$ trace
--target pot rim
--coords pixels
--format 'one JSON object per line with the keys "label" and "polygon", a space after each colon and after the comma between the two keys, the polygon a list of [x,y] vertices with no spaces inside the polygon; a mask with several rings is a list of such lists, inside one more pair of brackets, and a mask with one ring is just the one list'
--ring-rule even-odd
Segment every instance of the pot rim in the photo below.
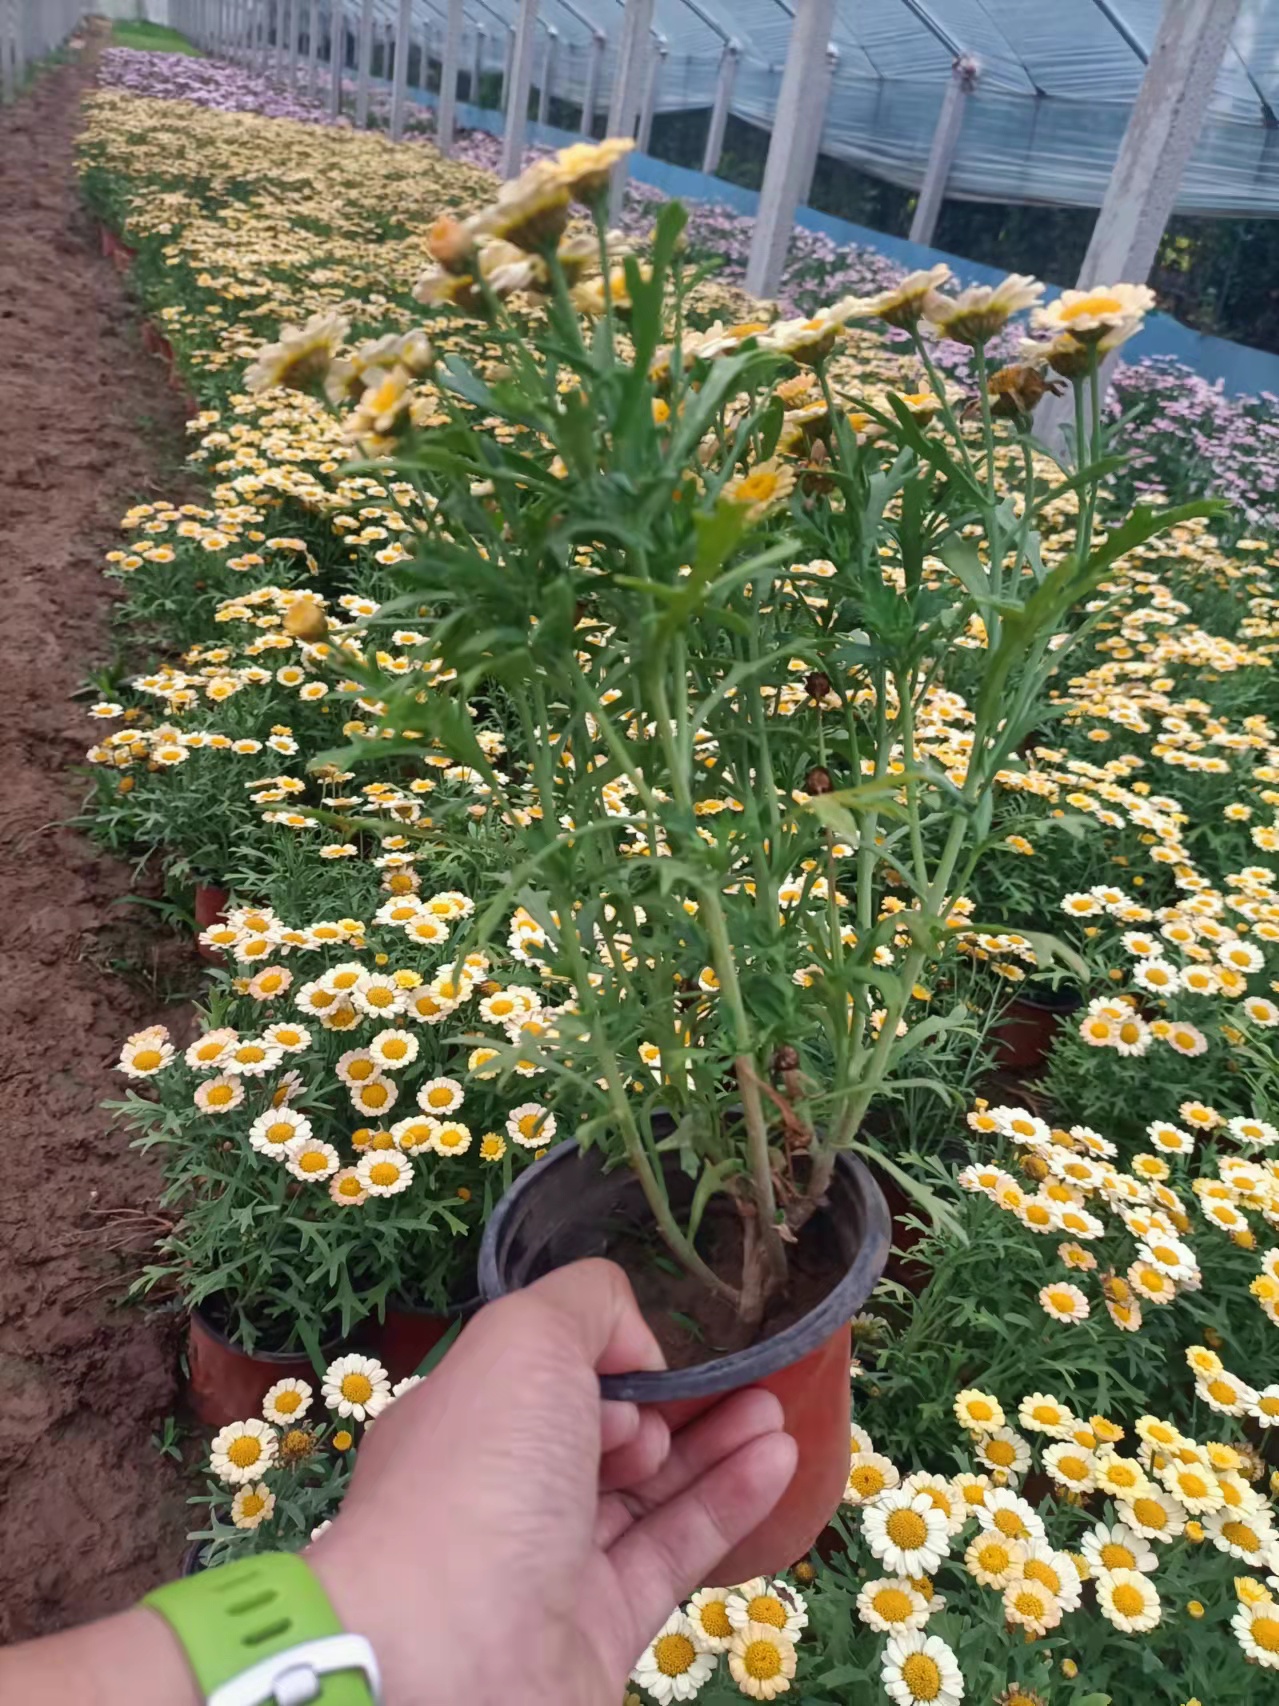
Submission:
{"label": "pot rim", "polygon": [[[862,1239],[854,1260],[826,1297],[797,1321],[766,1340],[689,1368],[600,1376],[601,1395],[607,1399],[647,1403],[718,1396],[755,1383],[801,1361],[851,1319],[873,1289],[884,1270],[891,1245],[891,1218],[883,1195],[866,1165],[852,1153],[840,1152],[835,1160],[863,1211]],[[487,1303],[509,1294],[497,1263],[509,1221],[521,1194],[543,1181],[550,1172],[583,1152],[576,1140],[568,1139],[522,1173],[497,1203],[486,1225],[479,1260],[480,1293]]]}
{"label": "pot rim", "polygon": [[[230,1336],[214,1325],[202,1308],[197,1304],[189,1306],[188,1315],[189,1326],[198,1329],[217,1344],[224,1351],[250,1362],[298,1366],[315,1367],[310,1354],[305,1351],[291,1352],[277,1352],[261,1350],[249,1351],[234,1341]],[[322,1343],[321,1350],[327,1358],[336,1353],[342,1341],[335,1339]]]}

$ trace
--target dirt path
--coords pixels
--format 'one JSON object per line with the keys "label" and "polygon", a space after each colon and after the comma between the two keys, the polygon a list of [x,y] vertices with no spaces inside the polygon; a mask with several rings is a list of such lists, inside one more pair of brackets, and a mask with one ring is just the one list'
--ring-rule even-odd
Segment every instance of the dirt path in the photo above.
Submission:
{"label": "dirt path", "polygon": [[155,1424],[174,1408],[176,1360],[171,1335],[155,1318],[115,1305],[129,1267],[109,1246],[110,1210],[153,1201],[156,1170],[128,1152],[97,1106],[123,1082],[111,1070],[124,1034],[157,1017],[154,997],[110,970],[113,957],[146,962],[156,945],[128,937],[128,911],[112,904],[130,890],[130,873],[61,823],[78,809],[84,786],[75,773],[94,726],[70,697],[109,648],[109,593],[99,571],[124,507],[150,490],[157,457],[143,430],[182,442],[181,417],[159,367],[140,347],[135,317],[79,205],[72,164],[80,96],[92,79],[93,48],[78,63],[53,70],[15,107],[0,110],[0,688],[5,760],[0,808],[0,1053],[6,1188],[0,1227],[0,1639],[14,1640],[121,1607],[177,1567],[186,1519],[173,1466],[148,1443]]}

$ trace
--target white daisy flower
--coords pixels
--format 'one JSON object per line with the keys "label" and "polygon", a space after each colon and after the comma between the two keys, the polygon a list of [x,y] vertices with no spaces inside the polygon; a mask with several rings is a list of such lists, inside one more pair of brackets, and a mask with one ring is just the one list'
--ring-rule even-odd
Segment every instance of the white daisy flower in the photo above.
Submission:
{"label": "white daisy flower", "polygon": [[384,1366],[375,1359],[356,1353],[335,1360],[326,1370],[322,1384],[322,1396],[327,1407],[343,1418],[352,1417],[360,1422],[375,1416],[390,1402],[390,1381]]}
{"label": "white daisy flower", "polygon": [[1007,1488],[996,1487],[988,1493],[984,1504],[976,1509],[977,1518],[983,1529],[995,1529],[1007,1539],[1024,1542],[1045,1537],[1044,1524],[1037,1511],[1025,1500]]}
{"label": "white daisy flower", "polygon": [[414,1175],[413,1164],[407,1156],[393,1150],[377,1150],[363,1155],[354,1172],[360,1184],[372,1196],[393,1196],[409,1188]]}
{"label": "white daisy flower", "polygon": [[890,1634],[904,1630],[916,1630],[924,1628],[929,1616],[929,1606],[923,1595],[905,1577],[887,1577],[870,1581],[858,1592],[857,1611],[862,1622],[878,1632]]}
{"label": "white daisy flower", "polygon": [[947,1519],[926,1494],[914,1494],[898,1489],[883,1494],[877,1502],[862,1509],[863,1532],[871,1550],[890,1572],[913,1579],[934,1573],[950,1550]]}
{"label": "white daisy flower", "polygon": [[309,1119],[287,1107],[268,1109],[254,1120],[249,1133],[249,1140],[253,1150],[282,1161],[286,1160],[290,1146],[311,1138],[312,1128]]}
{"label": "white daisy flower", "polygon": [[328,1179],[340,1169],[341,1161],[338,1151],[331,1145],[314,1138],[299,1138],[288,1144],[286,1151],[286,1168],[292,1176],[304,1182],[318,1182]]}
{"label": "white daisy flower", "polygon": [[808,1622],[807,1604],[802,1595],[783,1581],[774,1580],[770,1586],[766,1578],[760,1577],[738,1587],[726,1601],[726,1611],[734,1629],[740,1629],[753,1622],[777,1628],[794,1641]]}
{"label": "white daisy flower", "polygon": [[231,1520],[235,1527],[245,1530],[255,1529],[270,1518],[275,1508],[276,1496],[261,1482],[241,1487],[232,1500],[231,1509]]}
{"label": "white daisy flower", "polygon": [[684,1611],[693,1625],[699,1645],[709,1652],[718,1654],[728,1651],[734,1631],[728,1615],[726,1603],[732,1590],[728,1588],[705,1588],[693,1595]]}
{"label": "white daisy flower", "polygon": [[855,1451],[850,1460],[849,1475],[843,1499],[849,1505],[858,1506],[871,1502],[885,1492],[897,1487],[900,1480],[899,1471],[889,1458],[868,1449],[863,1451]]}
{"label": "white daisy flower", "polygon": [[922,1629],[893,1636],[887,1643],[882,1659],[881,1680],[884,1689],[898,1706],[916,1706],[920,1702],[929,1702],[931,1706],[958,1706],[965,1693],[964,1680],[953,1652],[938,1636],[926,1636]]}
{"label": "white daisy flower", "polygon": [[306,1381],[293,1377],[288,1377],[274,1383],[263,1397],[263,1415],[266,1420],[281,1426],[289,1426],[305,1416],[311,1405],[313,1394],[312,1388]]}
{"label": "white daisy flower", "polygon": [[1161,1621],[1162,1607],[1158,1592],[1145,1574],[1128,1568],[1114,1571],[1101,1570],[1096,1576],[1095,1583],[1098,1608],[1113,1626],[1127,1633],[1143,1633],[1156,1626]]}
{"label": "white daisy flower", "polygon": [[389,1028],[377,1033],[369,1043],[369,1053],[385,1070],[394,1071],[411,1065],[417,1058],[420,1046],[418,1038],[406,1029]]}
{"label": "white daisy flower", "polygon": [[1021,1576],[1026,1555],[1026,1547],[1020,1542],[1009,1540],[994,1530],[983,1529],[970,1542],[965,1552],[963,1561],[966,1569],[981,1585],[1002,1591],[1008,1584]]}
{"label": "white daisy flower", "polygon": [[275,1461],[278,1443],[276,1434],[264,1420],[255,1418],[228,1424],[215,1435],[210,1445],[210,1469],[219,1479],[230,1485],[243,1485],[256,1481]]}
{"label": "white daisy flower", "polygon": [[757,1700],[770,1700],[789,1689],[797,1664],[795,1645],[780,1631],[767,1624],[747,1623],[744,1627],[735,1631],[728,1652],[729,1670],[741,1693]]}
{"label": "white daisy flower", "polygon": [[1117,1522],[1111,1525],[1100,1523],[1083,1535],[1079,1548],[1093,1573],[1121,1571],[1145,1573],[1153,1572],[1157,1568],[1158,1558],[1141,1536],[1124,1522]]}
{"label": "white daisy flower", "polygon": [[703,1645],[693,1623],[683,1612],[676,1610],[668,1618],[638,1661],[631,1673],[631,1680],[647,1691],[659,1706],[667,1706],[670,1702],[692,1700],[717,1667],[717,1656]]}
{"label": "white daisy flower", "polygon": [[1279,1607],[1272,1599],[1255,1604],[1241,1604],[1231,1620],[1231,1628],[1246,1658],[1264,1668],[1279,1669]]}
{"label": "white daisy flower", "polygon": [[440,1118],[452,1113],[462,1106],[464,1099],[463,1085],[451,1077],[435,1077],[424,1083],[419,1089],[416,1097],[418,1105],[425,1113]]}
{"label": "white daisy flower", "polygon": [[557,1128],[556,1117],[537,1103],[522,1104],[511,1110],[506,1121],[506,1133],[516,1144],[528,1149],[539,1149],[549,1146]]}

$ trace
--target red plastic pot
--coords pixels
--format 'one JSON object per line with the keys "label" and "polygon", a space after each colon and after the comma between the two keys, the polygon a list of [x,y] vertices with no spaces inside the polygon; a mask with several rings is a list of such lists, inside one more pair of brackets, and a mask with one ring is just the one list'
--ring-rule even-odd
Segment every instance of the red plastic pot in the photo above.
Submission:
{"label": "red plastic pot", "polygon": [[[194,915],[197,934],[225,922],[225,908],[230,897],[228,889],[209,884],[198,884],[194,894]],[[225,957],[216,949],[197,941],[197,951],[201,958],[212,964],[220,965],[225,963]]]}
{"label": "red plastic pot", "polygon": [[453,1318],[446,1314],[436,1314],[404,1305],[388,1305],[382,1322],[372,1317],[363,1324],[360,1335],[368,1353],[382,1363],[394,1383],[411,1376],[453,1325]]}
{"label": "red plastic pot", "polygon": [[1004,1070],[1033,1077],[1043,1070],[1059,1029],[1066,1019],[1080,1008],[1083,1000],[1075,990],[1064,989],[1056,992],[1047,990],[1041,995],[1018,995],[1005,1008],[993,1031],[995,1061]]}
{"label": "red plastic pot", "polygon": [[[761,1385],[781,1401],[787,1428],[799,1445],[799,1467],[783,1498],[767,1519],[721,1561],[709,1579],[723,1585],[781,1571],[808,1552],[838,1506],[846,1485],[850,1452],[850,1321],[884,1270],[890,1243],[890,1221],[883,1195],[863,1163],[850,1156],[840,1156],[823,1215],[846,1269],[827,1297],[792,1326],[754,1345],[691,1368],[601,1377],[603,1397],[657,1405],[673,1428],[684,1424],[733,1391]],[[596,1155],[567,1141],[522,1174],[497,1205],[487,1225],[480,1255],[480,1288],[486,1302],[519,1289],[551,1269],[604,1251],[606,1229],[651,1223],[637,1178],[625,1167],[605,1174]],[[676,1206],[690,1188],[676,1157],[666,1157],[667,1185]]]}
{"label": "red plastic pot", "polygon": [[[269,1388],[284,1377],[301,1378],[317,1389],[317,1375],[310,1356],[304,1353],[245,1352],[209,1321],[197,1308],[190,1314],[187,1343],[188,1380],[186,1394],[188,1406],[198,1421],[213,1428],[261,1415],[262,1402]],[[325,1347],[326,1361],[339,1350],[337,1346]]]}

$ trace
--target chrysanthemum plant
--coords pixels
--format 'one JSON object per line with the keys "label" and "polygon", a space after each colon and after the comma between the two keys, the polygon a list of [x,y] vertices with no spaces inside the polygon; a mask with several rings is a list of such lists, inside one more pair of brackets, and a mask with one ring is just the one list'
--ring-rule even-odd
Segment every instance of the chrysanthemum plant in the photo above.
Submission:
{"label": "chrysanthemum plant", "polygon": [[[682,208],[663,209],[646,260],[610,258],[600,181],[578,151],[536,169],[442,248],[463,291],[433,280],[427,294],[468,303],[503,352],[486,376],[451,354],[433,375],[450,425],[414,433],[407,409],[357,408],[351,431],[429,493],[433,517],[383,621],[430,612],[434,686],[368,669],[384,715],[372,753],[437,751],[481,777],[512,838],[510,881],[476,916],[470,947],[516,916],[510,944],[559,1000],[548,1023],[507,1050],[558,1081],[558,1106],[580,1112],[579,1138],[635,1170],[669,1251],[736,1313],[747,1338],[787,1280],[789,1250],[823,1200],[838,1154],[856,1147],[871,1104],[920,1073],[928,1041],[965,1018],[917,1004],[917,985],[968,918],[964,890],[992,835],[997,779],[1043,714],[1044,687],[1084,622],[1078,612],[1126,551],[1190,512],[1137,510],[1103,539],[1092,521],[1098,487],[1111,465],[1094,455],[1044,488],[1037,479],[1026,380],[981,384],[979,430],[958,419],[918,330],[926,298],[843,303],[807,321],[688,334],[683,320]],[[930,398],[835,398],[826,365],[845,322],[886,308],[911,329],[935,390]],[[986,636],[986,674],[966,722],[967,763],[943,770],[921,746],[917,727],[960,638],[980,623]],[[995,292],[949,299],[932,290],[927,312],[974,349],[985,382],[985,347],[1024,299]],[[546,310],[540,331],[515,314],[483,263],[486,235],[528,252],[517,282]],[[741,1222],[741,1272],[716,1272],[699,1249],[699,1231],[712,1201],[726,1199]],[[1073,492],[1080,512],[1072,549],[1045,562],[1037,522],[1045,506]],[[571,194],[592,208],[602,277],[572,293],[585,245],[565,231]],[[1009,492],[996,481],[996,446],[1005,430],[1022,449],[1024,484]],[[790,413],[777,385],[798,366],[814,376],[811,401]],[[675,1211],[663,1171],[671,1151],[693,1183],[688,1207]],[[1082,419],[1099,350],[1086,335],[1078,344]],[[1096,415],[1080,436],[1100,450]]]}

